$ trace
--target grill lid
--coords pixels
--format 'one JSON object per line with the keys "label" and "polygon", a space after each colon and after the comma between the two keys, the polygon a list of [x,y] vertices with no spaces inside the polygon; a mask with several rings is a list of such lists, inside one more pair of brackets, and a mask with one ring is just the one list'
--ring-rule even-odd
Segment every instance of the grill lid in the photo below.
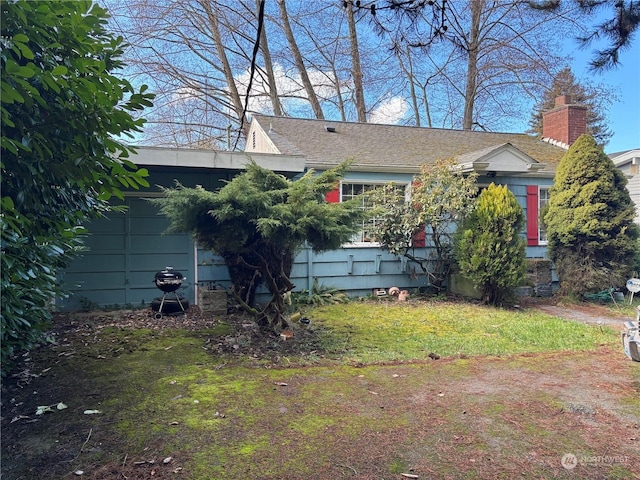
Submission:
{"label": "grill lid", "polygon": [[161,271],[156,273],[154,278],[154,282],[157,288],[161,289],[164,293],[174,292],[180,288],[185,278],[181,272],[174,271],[172,267],[165,267],[165,269]]}
{"label": "grill lid", "polygon": [[173,271],[173,267],[165,267],[165,269],[156,273],[154,279],[158,283],[174,283],[178,281],[181,283],[185,279],[182,273],[177,271]]}

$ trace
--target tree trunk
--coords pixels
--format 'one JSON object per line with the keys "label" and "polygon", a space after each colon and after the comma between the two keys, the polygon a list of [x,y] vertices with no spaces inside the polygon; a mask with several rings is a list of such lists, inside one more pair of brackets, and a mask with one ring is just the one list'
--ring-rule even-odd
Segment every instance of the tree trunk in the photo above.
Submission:
{"label": "tree trunk", "polygon": [[427,126],[428,128],[432,128],[432,121],[429,100],[428,101],[427,86],[426,82],[421,88],[422,88],[422,92],[425,105],[425,113],[427,122]]}
{"label": "tree trunk", "polygon": [[[406,46],[407,65],[404,64],[399,49],[396,54],[400,67],[406,76],[409,83],[411,100],[415,121],[415,125],[420,128],[421,124],[420,115],[416,90],[416,79],[413,70],[413,66],[410,47]],[[426,99],[426,87],[425,89],[425,101]]]}
{"label": "tree trunk", "polygon": [[467,49],[468,55],[466,85],[465,90],[465,100],[462,130],[472,130],[474,118],[474,105],[476,96],[478,67],[479,40],[480,34],[480,23],[481,13],[484,7],[485,0],[470,0],[471,22],[471,27]]}
{"label": "tree trunk", "polygon": [[313,109],[315,115],[317,119],[324,119],[324,115],[321,106],[309,77],[301,54],[294,37],[289,20],[285,0],[278,0],[283,28],[287,41],[291,49],[291,54],[293,55],[296,66],[300,74],[302,83],[307,95],[309,101]]}
{"label": "tree trunk", "polygon": [[[269,88],[269,94],[273,110],[275,116],[282,116],[282,108],[278,94],[277,86],[275,77],[273,67],[270,51],[268,47],[268,42],[266,32],[266,28],[263,28],[261,32],[260,42],[260,46],[265,64],[265,68],[267,73]],[[260,0],[256,0],[256,6],[259,10]]]}
{"label": "tree trunk", "polygon": [[334,83],[336,91],[337,105],[338,109],[340,113],[341,119],[342,122],[346,122],[347,118],[344,100],[342,96],[342,92],[339,78],[338,73],[335,68],[335,65],[332,65],[332,70],[333,76],[335,83]]}
{"label": "tree trunk", "polygon": [[356,109],[358,122],[366,122],[366,110],[363,86],[363,76],[361,67],[356,27],[352,0],[347,0],[345,9],[349,31],[352,65],[352,76],[354,84]]}
{"label": "tree trunk", "polygon": [[[240,120],[243,114],[243,106],[241,98],[236,85],[235,80],[231,66],[226,54],[224,43],[221,35],[216,13],[212,11],[211,4],[207,1],[201,1],[201,4],[205,11],[207,16],[215,44],[216,50],[223,68],[223,71],[230,94],[230,98],[236,118]],[[243,132],[246,136],[248,132],[248,124],[243,125]]]}

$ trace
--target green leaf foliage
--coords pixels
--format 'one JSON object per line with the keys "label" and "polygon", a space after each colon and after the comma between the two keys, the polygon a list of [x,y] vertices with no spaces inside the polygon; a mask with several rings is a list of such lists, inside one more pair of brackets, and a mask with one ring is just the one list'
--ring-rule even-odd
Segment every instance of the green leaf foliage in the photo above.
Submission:
{"label": "green leaf foliage", "polygon": [[[399,190],[393,184],[387,185],[384,189],[373,191],[371,195],[375,203],[380,205],[375,214],[379,221],[373,234],[374,240],[380,242],[381,248],[397,256],[403,256],[416,263],[421,269],[430,285],[437,290],[444,290],[447,277],[453,262],[453,236],[458,221],[470,212],[474,198],[477,193],[476,174],[463,174],[452,159],[448,159],[421,166],[421,174],[415,177],[411,187],[411,199],[406,201],[404,190]],[[415,248],[414,243],[415,236],[424,231],[426,248]]]}
{"label": "green leaf foliage", "polygon": [[[225,259],[233,285],[233,293],[242,306],[256,316],[259,322],[280,328],[286,322],[283,317],[284,306],[282,295],[294,289],[289,277],[295,256],[306,243],[315,251],[333,250],[346,242],[358,231],[365,213],[358,207],[359,202],[327,203],[324,199],[325,194],[333,189],[348,167],[347,163],[319,174],[311,170],[293,182],[250,161],[245,171],[214,193],[201,187],[189,188],[179,185],[175,188],[164,190],[166,197],[152,200],[169,219],[171,232],[191,232],[198,243]],[[272,296],[271,303],[260,310],[255,308],[255,290],[261,284],[265,284]]]}
{"label": "green leaf foliage", "polygon": [[55,277],[81,248],[78,236],[84,232],[81,226],[85,220],[101,215],[110,208],[107,200],[113,196],[123,197],[121,189],[148,186],[145,172],[125,159],[132,150],[113,138],[123,135],[132,136],[142,128],[143,120],[133,118],[133,114],[151,104],[152,95],[138,91],[129,83],[113,73],[124,66],[119,58],[123,52],[122,39],[116,38],[106,30],[107,12],[90,1],[2,1],[1,8],[1,139],[2,211],[0,218],[2,229],[2,295],[0,337],[3,368],[12,354],[37,342],[50,316],[49,305],[58,292]]}
{"label": "green leaf foliage", "polygon": [[513,288],[521,284],[526,272],[526,244],[520,233],[524,226],[524,213],[513,193],[505,185],[497,186],[492,183],[487,189],[483,190],[477,200],[476,208],[464,220],[455,237],[455,256],[462,274],[471,280],[482,291],[484,301],[492,305],[501,306],[509,297]]}
{"label": "green leaf foliage", "polygon": [[568,294],[580,294],[599,291],[611,287],[624,286],[632,272],[637,251],[638,226],[634,222],[635,206],[626,187],[627,181],[623,174],[590,135],[581,135],[571,147],[559,163],[545,218],[549,243],[548,248],[549,257],[553,260],[561,283],[561,289]]}

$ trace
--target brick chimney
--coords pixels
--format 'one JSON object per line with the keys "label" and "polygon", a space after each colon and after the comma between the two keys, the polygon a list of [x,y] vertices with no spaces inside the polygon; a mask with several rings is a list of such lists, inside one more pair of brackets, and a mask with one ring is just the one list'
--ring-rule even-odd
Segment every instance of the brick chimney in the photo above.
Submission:
{"label": "brick chimney", "polygon": [[542,122],[543,130],[542,136],[548,141],[564,144],[568,147],[581,135],[587,132],[586,123],[587,106],[572,104],[572,100],[570,95],[563,95],[555,98],[555,107],[550,111],[543,113],[543,118]]}

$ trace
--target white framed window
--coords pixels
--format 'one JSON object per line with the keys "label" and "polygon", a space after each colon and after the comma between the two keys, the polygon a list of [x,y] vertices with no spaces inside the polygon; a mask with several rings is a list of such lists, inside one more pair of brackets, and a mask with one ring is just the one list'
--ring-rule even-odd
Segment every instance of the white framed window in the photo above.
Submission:
{"label": "white framed window", "polygon": [[[544,212],[544,209],[547,205],[549,200],[550,192],[550,187],[546,187],[540,186],[538,194],[538,211],[540,216]],[[541,217],[540,217],[538,223],[538,237],[539,245],[547,245],[548,243],[546,229]]]}
{"label": "white framed window", "polygon": [[[349,181],[341,183],[340,192],[340,201],[347,201],[357,197],[361,203],[360,208],[364,210],[371,210],[376,206],[372,201],[370,197],[364,194],[382,188],[389,182],[382,183],[368,182],[355,182]],[[374,246],[379,244],[372,240],[372,235],[382,219],[374,217],[362,222],[362,229],[351,239],[350,246]],[[402,191],[406,199],[408,194],[408,184],[397,183],[393,185]]]}

